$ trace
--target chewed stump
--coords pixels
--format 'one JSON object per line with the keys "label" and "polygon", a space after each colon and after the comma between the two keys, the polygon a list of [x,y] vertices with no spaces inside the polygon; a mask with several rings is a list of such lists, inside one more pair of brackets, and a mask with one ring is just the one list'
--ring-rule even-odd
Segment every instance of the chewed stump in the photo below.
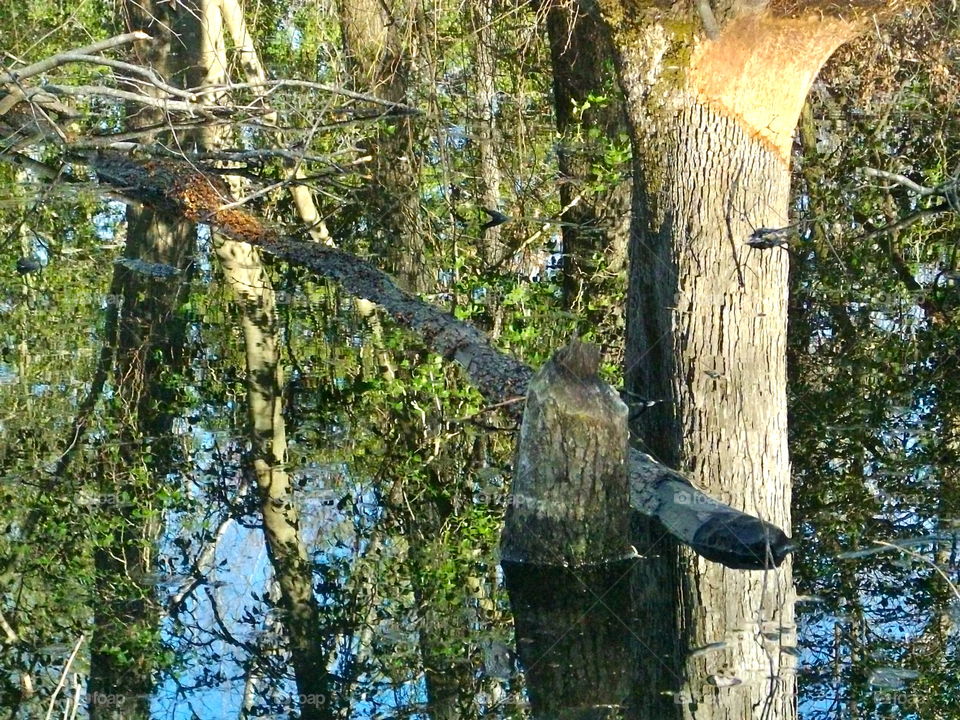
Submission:
{"label": "chewed stump", "polygon": [[599,352],[597,347],[574,340],[556,353],[530,381],[521,429],[511,496],[501,543],[502,562],[557,566],[577,566],[609,562],[623,558],[628,548],[629,526],[629,502],[626,458],[628,445],[627,407],[611,387],[598,377]]}

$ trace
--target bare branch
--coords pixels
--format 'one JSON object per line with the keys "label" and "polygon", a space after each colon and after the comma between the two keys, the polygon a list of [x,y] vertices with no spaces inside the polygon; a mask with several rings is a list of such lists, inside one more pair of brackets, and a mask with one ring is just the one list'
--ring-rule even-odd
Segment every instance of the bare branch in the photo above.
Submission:
{"label": "bare branch", "polygon": [[922,196],[927,196],[941,194],[940,188],[931,188],[920,185],[903,175],[877,169],[866,167],[863,170],[864,175],[886,180],[905,187]]}
{"label": "bare branch", "polygon": [[78,53],[66,53],[60,56],[70,62],[85,63],[106,66],[123,72],[129,75],[141,77],[151,85],[171,95],[188,100],[195,100],[196,96],[190,92],[168,84],[152,69],[105,57]]}
{"label": "bare branch", "polygon": [[177,111],[199,115],[212,116],[234,114],[240,110],[234,106],[206,106],[191,102],[161,98],[155,98],[131,92],[105,86],[91,86],[87,85],[71,86],[44,84],[39,88],[28,91],[26,96],[30,97],[35,93],[44,91],[55,94],[76,97],[94,96],[111,98],[128,101],[172,111]]}
{"label": "bare branch", "polygon": [[708,0],[695,0],[695,5],[704,27],[706,34],[711,40],[715,40],[719,34],[719,27],[716,19]]}
{"label": "bare branch", "polygon": [[55,55],[17,70],[0,73],[0,84],[13,83],[40,74],[71,61],[64,56],[73,54],[87,55],[100,52],[117,46],[131,43],[140,40],[152,40],[151,36],[141,31],[135,31],[113,37],[67,53]]}
{"label": "bare branch", "polygon": [[867,232],[859,236],[854,238],[854,242],[862,242],[886,233],[891,233],[906,229],[919,221],[935,215],[950,211],[952,208],[947,202],[934,207],[916,211],[894,222]]}
{"label": "bare branch", "polygon": [[307,81],[287,79],[260,81],[208,86],[192,89],[196,95],[221,93],[241,89],[254,89],[259,87],[276,88],[290,87],[317,90],[350,98],[385,106],[394,111],[398,111],[408,114],[420,114],[420,109],[401,103],[394,102],[371,95],[352,91],[340,87]]}
{"label": "bare branch", "polygon": [[937,206],[917,211],[896,222],[866,234],[858,239],[866,239],[878,234],[903,229],[927,216],[949,211],[960,213],[960,198],[958,198],[958,181],[957,177],[931,188],[920,184],[903,175],[886,171],[866,167],[862,169],[864,175],[885,180],[904,187],[923,197],[932,197],[939,196],[944,198],[946,202]]}
{"label": "bare branch", "polygon": [[45,720],[50,720],[54,709],[57,697],[64,685],[71,666],[81,646],[85,639],[85,634],[81,634],[76,643],[62,670],[59,680],[50,698]]}

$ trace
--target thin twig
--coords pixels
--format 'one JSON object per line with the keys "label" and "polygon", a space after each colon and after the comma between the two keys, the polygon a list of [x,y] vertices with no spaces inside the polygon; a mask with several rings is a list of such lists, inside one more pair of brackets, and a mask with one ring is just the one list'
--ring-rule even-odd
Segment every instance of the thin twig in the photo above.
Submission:
{"label": "thin twig", "polygon": [[927,196],[941,194],[938,188],[931,188],[918,184],[907,177],[903,175],[886,171],[865,167],[863,170],[864,175],[886,180],[905,187],[922,196]]}
{"label": "thin twig", "polygon": [[931,566],[946,582],[951,591],[958,600],[960,600],[960,592],[957,587],[950,578],[936,563],[924,556],[908,548],[889,542],[876,540],[875,543],[879,545],[884,546],[898,550]]}
{"label": "thin twig", "polygon": [[81,633],[62,671],[57,685],[50,698],[45,720],[50,720],[57,697],[64,684],[70,667],[85,638],[85,634]]}
{"label": "thin twig", "polygon": [[192,102],[156,98],[105,86],[93,86],[89,85],[69,86],[50,84],[45,84],[38,88],[27,91],[28,98],[38,92],[48,92],[53,94],[77,97],[93,96],[106,97],[133,102],[170,111],[177,111],[200,115],[210,116],[236,114],[237,108],[230,106],[216,106],[202,105]]}

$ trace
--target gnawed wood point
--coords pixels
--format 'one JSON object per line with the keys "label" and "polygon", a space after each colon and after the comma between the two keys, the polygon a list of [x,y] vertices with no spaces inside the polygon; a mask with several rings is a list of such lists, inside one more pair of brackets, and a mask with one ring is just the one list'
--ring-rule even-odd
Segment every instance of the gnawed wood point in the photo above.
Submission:
{"label": "gnawed wood point", "polygon": [[725,26],[717,39],[704,41],[695,51],[690,68],[691,83],[699,101],[714,110],[738,120],[747,132],[773,150],[785,164],[789,163],[793,134],[802,107],[814,78],[835,49],[858,33],[860,22],[815,15],[800,17],[776,17],[766,14],[751,14],[735,20]]}
{"label": "gnawed wood point", "polygon": [[508,507],[501,548],[503,562],[519,562],[545,566],[579,566],[620,560],[628,550],[629,498],[627,471],[627,408],[615,391],[596,376],[600,351],[575,339],[551,358],[531,379],[521,429],[511,497]]}

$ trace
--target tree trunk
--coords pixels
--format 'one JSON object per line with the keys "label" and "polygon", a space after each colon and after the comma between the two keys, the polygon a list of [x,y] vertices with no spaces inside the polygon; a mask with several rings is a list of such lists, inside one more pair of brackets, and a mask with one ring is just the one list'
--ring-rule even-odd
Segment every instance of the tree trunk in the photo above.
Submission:
{"label": "tree trunk", "polygon": [[[496,59],[494,53],[495,42],[493,0],[479,0],[469,5],[470,30],[474,45],[473,50],[474,56],[476,89],[474,97],[476,116],[472,123],[477,151],[477,167],[479,178],[480,202],[483,208],[496,211],[505,210],[501,205],[501,172],[499,162],[500,139],[497,123]],[[478,253],[487,266],[495,266],[504,260],[507,250],[502,241],[502,225],[483,228]]]}
{"label": "tree trunk", "polygon": [[607,152],[628,132],[622,99],[614,86],[613,69],[609,61],[610,45],[602,25],[597,18],[580,10],[572,0],[549,0],[547,7],[547,28],[551,57],[556,124],[559,135],[558,162],[561,178],[560,190],[564,264],[564,296],[567,307],[583,316],[586,326],[593,328],[605,323],[613,336],[622,336],[623,307],[598,308],[595,301],[603,295],[603,278],[620,274],[625,268],[629,229],[630,180],[626,173],[619,177],[620,166],[608,166]]}
{"label": "tree trunk", "polygon": [[[765,12],[722,18],[723,26],[710,40],[696,37],[701,23],[690,8],[625,8],[629,3],[599,2],[612,35],[631,128],[635,165],[627,335],[627,388],[636,395],[661,402],[641,414],[635,427],[640,441],[660,460],[686,472],[713,496],[786,528],[790,526],[790,480],[786,428],[786,339],[788,254],[779,249],[757,250],[743,244],[756,228],[786,226],[789,195],[789,158],[793,128],[812,79],[831,52],[856,30],[853,24],[823,16],[776,18]],[[732,572],[683,553],[686,576],[665,591],[675,593],[677,627],[691,648],[722,642],[718,651],[687,657],[684,687],[676,688],[688,717],[752,717],[755,707],[765,707],[766,718],[793,716],[793,654],[780,649],[794,643],[790,562],[773,574]],[[653,576],[669,579],[670,550]],[[703,23],[709,27],[713,16],[706,7]],[[650,680],[668,686],[669,676]],[[728,687],[720,696],[711,687]]]}
{"label": "tree trunk", "polygon": [[[105,443],[98,457],[99,492],[104,501],[97,517],[99,526],[111,529],[94,551],[96,602],[91,642],[87,708],[91,718],[148,718],[159,644],[156,622],[159,609],[148,580],[155,571],[156,544],[162,529],[157,519],[156,480],[170,470],[150,458],[170,458],[170,452],[164,449],[176,411],[176,397],[170,395],[164,379],[183,370],[186,329],[175,313],[185,299],[188,285],[179,278],[159,280],[116,266],[110,295],[118,300],[110,307],[107,344],[114,344],[115,363],[112,392],[117,401],[110,404],[112,425],[119,429],[113,443]],[[141,261],[167,264],[185,272],[193,248],[194,224],[142,207],[127,207],[126,257]],[[139,4],[125,3],[129,30],[149,29],[156,38],[154,43],[134,45],[131,51],[134,60],[170,77],[177,67],[173,39],[175,16],[162,4],[147,0]],[[127,128],[163,127],[163,113],[131,105],[127,109]]]}
{"label": "tree trunk", "polygon": [[598,348],[573,340],[553,356],[530,381],[520,435],[514,479],[502,536],[501,555],[503,562],[551,566],[576,566],[605,563],[624,558],[628,552],[629,500],[627,469],[627,409],[614,390],[597,377]]}
{"label": "tree trunk", "polygon": [[[236,291],[247,364],[246,386],[252,437],[252,461],[263,520],[264,539],[280,593],[280,601],[299,701],[301,719],[330,717],[331,678],[327,670],[327,636],[321,626],[320,611],[313,587],[313,568],[302,534],[295,488],[285,468],[287,445],[282,406],[283,377],[275,294],[256,247],[214,234],[214,246],[227,282]],[[192,22],[184,35],[193,54],[187,56],[188,78],[192,86],[224,84],[229,78],[226,52],[225,25],[220,2],[202,1],[187,5]],[[201,149],[216,148],[224,142],[223,128],[207,124],[192,137]],[[220,201],[224,203],[233,200],[226,191]]]}
{"label": "tree trunk", "polygon": [[[432,275],[426,260],[425,228],[419,193],[420,131],[411,117],[393,119],[394,131],[379,130],[368,139],[367,148],[374,159],[370,182],[360,195],[359,204],[365,220],[362,232],[370,236],[371,249],[382,258],[382,266],[396,276],[405,289],[418,293],[426,291],[431,285]],[[409,74],[406,36],[413,21],[406,20],[408,9],[405,2],[388,3],[381,0],[338,0],[341,31],[353,88],[393,102],[404,102]]]}

